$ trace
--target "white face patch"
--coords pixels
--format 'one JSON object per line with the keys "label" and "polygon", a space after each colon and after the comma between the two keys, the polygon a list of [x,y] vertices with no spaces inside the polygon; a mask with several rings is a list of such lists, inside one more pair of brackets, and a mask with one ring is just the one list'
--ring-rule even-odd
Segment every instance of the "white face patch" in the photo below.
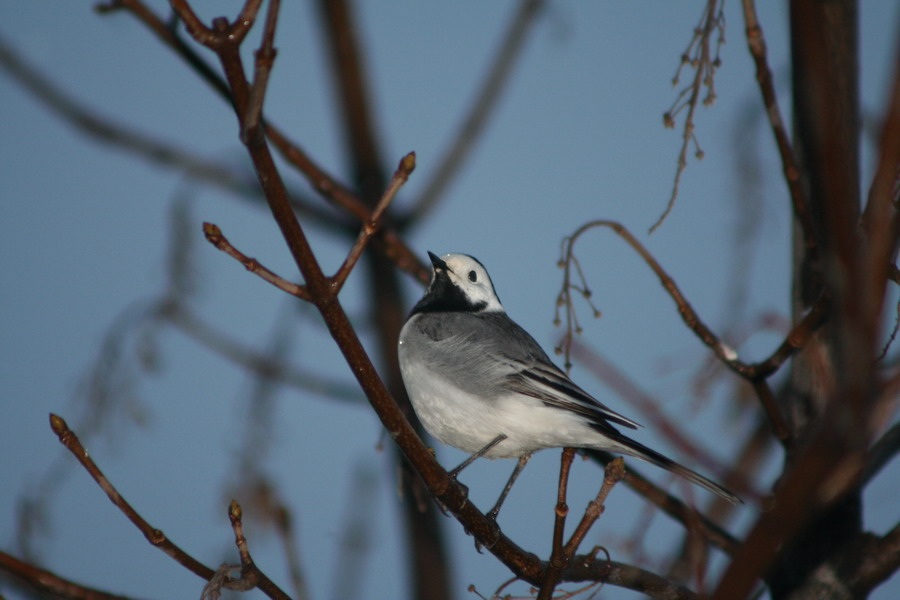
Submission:
{"label": "white face patch", "polygon": [[441,257],[448,267],[448,275],[452,283],[457,287],[475,304],[484,303],[485,311],[503,311],[503,307],[498,298],[489,275],[481,263],[472,257],[461,254],[447,254]]}

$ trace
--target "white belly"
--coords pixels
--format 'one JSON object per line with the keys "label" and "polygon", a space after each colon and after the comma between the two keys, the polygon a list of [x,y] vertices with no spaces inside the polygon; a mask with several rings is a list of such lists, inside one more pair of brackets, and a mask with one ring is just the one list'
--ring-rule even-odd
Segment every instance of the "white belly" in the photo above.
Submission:
{"label": "white belly", "polygon": [[426,430],[440,441],[472,454],[481,449],[502,433],[508,437],[486,454],[487,458],[502,458],[515,457],[544,448],[569,446],[582,447],[605,447],[603,436],[588,426],[583,418],[570,412],[546,406],[538,400],[529,396],[514,394],[491,398],[482,398],[460,390],[412,357],[404,355],[401,343],[401,371],[410,400],[416,413]]}

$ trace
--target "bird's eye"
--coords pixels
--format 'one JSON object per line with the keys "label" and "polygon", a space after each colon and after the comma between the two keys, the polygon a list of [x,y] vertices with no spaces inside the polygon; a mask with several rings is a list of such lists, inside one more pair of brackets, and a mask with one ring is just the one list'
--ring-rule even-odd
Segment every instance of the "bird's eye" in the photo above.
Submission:
{"label": "bird's eye", "polygon": [[473,283],[477,281],[477,273],[473,270],[471,270],[468,274],[469,281],[473,282]]}

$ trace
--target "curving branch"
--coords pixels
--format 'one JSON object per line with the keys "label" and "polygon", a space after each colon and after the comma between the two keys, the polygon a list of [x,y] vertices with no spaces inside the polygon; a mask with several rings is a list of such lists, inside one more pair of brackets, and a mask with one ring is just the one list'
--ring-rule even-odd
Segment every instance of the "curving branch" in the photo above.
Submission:
{"label": "curving branch", "polygon": [[591,291],[573,284],[573,265],[583,281],[585,279],[574,255],[574,246],[581,235],[594,228],[603,227],[611,229],[639,254],[644,261],[658,277],[662,286],[672,298],[683,321],[702,343],[712,350],[715,356],[731,370],[752,384],[758,393],[758,397],[779,439],[787,440],[789,430],[782,414],[764,380],[777,370],[787,358],[805,345],[811,335],[824,321],[827,314],[827,297],[823,295],[809,313],[791,331],[772,356],[760,363],[752,364],[739,360],[737,352],[722,341],[700,318],[672,278],[646,248],[620,223],[607,220],[596,220],[584,224],[564,240],[560,264],[564,270],[562,287],[557,299],[557,305],[565,307],[567,329],[561,348],[569,365],[573,330],[577,333],[578,328],[571,325],[574,312],[570,290],[574,287],[583,290],[583,295],[589,299]]}
{"label": "curving branch", "polygon": [[205,221],[202,226],[205,238],[216,248],[232,257],[243,265],[245,269],[285,292],[304,300],[311,300],[311,295],[305,286],[293,283],[282,278],[264,266],[256,259],[245,255],[232,245],[217,225]]}

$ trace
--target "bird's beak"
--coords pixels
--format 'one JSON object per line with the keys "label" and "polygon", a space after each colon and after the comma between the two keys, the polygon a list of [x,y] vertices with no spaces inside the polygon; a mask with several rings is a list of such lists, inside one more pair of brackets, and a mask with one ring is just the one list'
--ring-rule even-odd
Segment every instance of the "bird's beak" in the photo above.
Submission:
{"label": "bird's beak", "polygon": [[443,270],[444,271],[449,271],[447,264],[439,257],[432,252],[428,251],[428,255],[435,271]]}

